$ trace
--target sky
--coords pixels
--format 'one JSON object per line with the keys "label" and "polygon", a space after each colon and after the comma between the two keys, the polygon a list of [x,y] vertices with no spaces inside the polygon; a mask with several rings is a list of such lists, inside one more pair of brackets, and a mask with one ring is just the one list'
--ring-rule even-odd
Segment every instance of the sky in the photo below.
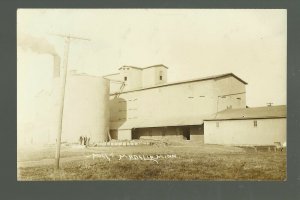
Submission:
{"label": "sky", "polygon": [[36,94],[43,88],[50,88],[53,62],[53,55],[63,58],[64,48],[64,39],[53,34],[67,34],[90,39],[90,41],[82,40],[72,40],[69,55],[69,69],[93,75],[105,75],[118,72],[118,68],[124,65],[143,67],[159,64],[163,64],[169,67],[168,74],[168,81],[172,82],[226,73],[234,73],[248,83],[246,87],[247,95],[247,105],[251,107],[264,106],[269,102],[279,105],[286,104],[287,38],[287,11],[282,9],[161,9],[26,9],[19,9],[17,13],[18,71],[18,88],[19,94],[26,90],[27,98]]}

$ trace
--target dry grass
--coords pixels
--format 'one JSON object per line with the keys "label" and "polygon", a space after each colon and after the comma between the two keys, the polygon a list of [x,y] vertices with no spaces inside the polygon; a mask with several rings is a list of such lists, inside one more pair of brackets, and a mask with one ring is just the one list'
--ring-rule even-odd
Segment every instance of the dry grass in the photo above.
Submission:
{"label": "dry grass", "polygon": [[[62,157],[61,168],[58,172],[53,169],[53,160],[45,160],[42,158],[49,158],[49,155],[53,155],[54,150],[52,147],[36,153],[26,154],[32,156],[31,160],[39,160],[38,163],[32,164],[28,161],[30,156],[20,156],[19,161],[26,161],[28,166],[19,164],[19,180],[286,180],[286,152],[280,152],[256,151],[249,149],[244,149],[232,147],[226,147],[214,145],[210,145],[188,144],[190,145],[159,147],[153,146],[113,147],[100,147],[83,149],[68,147],[62,148]],[[153,161],[145,160],[129,160],[128,158],[119,160],[119,156],[124,154],[129,155],[154,155],[176,155],[176,158],[171,158],[159,159],[157,163]],[[104,158],[97,158],[93,159],[87,156],[92,154],[103,155],[115,154],[110,161]]]}

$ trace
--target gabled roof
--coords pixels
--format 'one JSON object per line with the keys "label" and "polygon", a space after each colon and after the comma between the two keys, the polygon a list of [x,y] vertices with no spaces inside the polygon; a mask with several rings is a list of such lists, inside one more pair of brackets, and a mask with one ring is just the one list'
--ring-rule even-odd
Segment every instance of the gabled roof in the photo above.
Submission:
{"label": "gabled roof", "polygon": [[278,106],[274,106],[258,107],[251,108],[231,109],[227,109],[223,111],[217,113],[213,115],[209,118],[204,120],[207,121],[227,120],[242,119],[258,119],[279,118],[286,118],[287,110],[287,109],[286,105],[282,105]]}

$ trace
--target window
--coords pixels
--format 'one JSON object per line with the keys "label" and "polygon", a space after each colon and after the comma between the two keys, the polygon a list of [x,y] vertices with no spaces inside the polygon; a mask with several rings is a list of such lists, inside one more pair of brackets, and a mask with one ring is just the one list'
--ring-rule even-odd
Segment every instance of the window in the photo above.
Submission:
{"label": "window", "polygon": [[125,75],[124,80],[125,81],[127,81],[127,77]]}
{"label": "window", "polygon": [[254,120],[254,127],[257,127],[257,120]]}
{"label": "window", "polygon": [[219,127],[219,122],[216,122],[216,127]]}
{"label": "window", "polygon": [[161,72],[160,70],[159,75],[160,80],[162,80],[162,70]]}

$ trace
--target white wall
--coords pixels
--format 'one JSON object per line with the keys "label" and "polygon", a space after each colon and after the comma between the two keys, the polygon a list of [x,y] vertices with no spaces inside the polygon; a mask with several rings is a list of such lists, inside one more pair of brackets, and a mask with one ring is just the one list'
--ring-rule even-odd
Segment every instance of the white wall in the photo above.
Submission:
{"label": "white wall", "polygon": [[143,83],[142,81],[143,87],[143,88],[147,88],[148,87],[156,85],[154,84],[155,82],[155,68],[145,68],[147,69],[143,69],[142,75]]}
{"label": "white wall", "polygon": [[[165,124],[165,126],[170,125],[169,123],[176,123],[178,119],[188,121],[187,117],[197,117],[203,115],[209,115],[215,111],[216,101],[216,97],[211,93],[212,89],[212,82],[207,81],[200,84],[194,83],[176,85],[172,86],[155,88],[133,92],[124,93],[120,95],[118,99],[112,100],[110,101],[111,113],[111,121],[113,126],[119,119],[122,124],[138,123],[143,127],[146,122],[159,121]],[[203,94],[206,97],[198,97]],[[199,117],[199,122],[202,120]],[[111,96],[112,99],[115,97]],[[114,126],[110,128],[115,128]]]}
{"label": "white wall", "polygon": [[[170,126],[185,125],[202,124],[202,119],[208,117],[216,112],[218,103],[217,100],[219,95],[221,94],[215,80],[209,80],[205,81],[199,81],[154,88],[126,93],[122,93],[119,97],[119,99],[111,100],[110,102],[111,116],[111,129],[125,128],[141,127]],[[221,85],[226,88],[226,92],[230,93],[245,92],[245,86],[235,86],[236,84],[241,85],[245,85],[238,81],[228,81],[228,84]],[[224,101],[222,105],[224,108],[226,104],[242,108],[246,107],[244,101],[236,105],[234,100],[228,99],[225,103]],[[224,79],[231,79],[231,77],[224,77]],[[111,99],[115,98],[111,95]],[[152,126],[148,125],[152,122]]]}
{"label": "white wall", "polygon": [[240,81],[233,77],[226,77],[228,78],[217,79],[215,82],[216,87],[215,88],[215,93],[219,96],[225,95],[223,97],[219,97],[218,102],[217,112],[227,109],[228,106],[234,109],[235,108],[245,108],[246,106],[246,90],[245,85],[240,83]]}
{"label": "white wall", "polygon": [[[155,85],[159,85],[167,83],[167,71],[168,69],[164,67],[154,67],[155,69]],[[162,80],[160,80],[160,72],[162,76]]]}
{"label": "white wall", "polygon": [[131,140],[132,138],[131,130],[129,129],[124,129],[122,130],[118,130],[118,140]]}
{"label": "white wall", "polygon": [[110,114],[109,105],[109,81],[100,77],[86,76],[76,75],[68,77],[67,81],[65,97],[65,105],[64,109],[63,122],[62,141],[71,142],[78,142],[80,136],[86,136],[91,138],[91,143],[104,142],[107,138],[107,134],[109,130],[109,118]]}
{"label": "white wall", "polygon": [[123,81],[123,78],[121,74],[119,73],[115,73],[117,74],[113,74],[105,76],[103,77],[109,80],[113,80],[111,81],[110,82],[110,93],[115,93],[120,91],[120,86],[121,88],[122,83],[118,82],[113,82],[116,81]]}
{"label": "white wall", "polygon": [[[124,91],[138,89],[142,88],[142,70],[134,68],[124,66],[119,70],[121,75],[122,80],[123,82],[124,80],[126,85],[124,89]],[[124,77],[128,77],[127,78],[126,82],[124,79]]]}
{"label": "white wall", "polygon": [[[143,83],[143,88],[145,88],[150,87],[167,83],[167,68],[166,68],[162,66],[157,66],[159,67],[151,67],[143,69],[142,75]],[[162,80],[160,80],[160,72],[162,72]]]}
{"label": "white wall", "polygon": [[239,145],[274,145],[274,142],[279,142],[283,143],[286,142],[286,118],[279,118],[275,119],[257,119],[257,127],[254,127],[254,120],[227,120],[219,121],[219,127],[216,126],[217,121],[204,121],[204,142],[207,144],[216,144]]}

